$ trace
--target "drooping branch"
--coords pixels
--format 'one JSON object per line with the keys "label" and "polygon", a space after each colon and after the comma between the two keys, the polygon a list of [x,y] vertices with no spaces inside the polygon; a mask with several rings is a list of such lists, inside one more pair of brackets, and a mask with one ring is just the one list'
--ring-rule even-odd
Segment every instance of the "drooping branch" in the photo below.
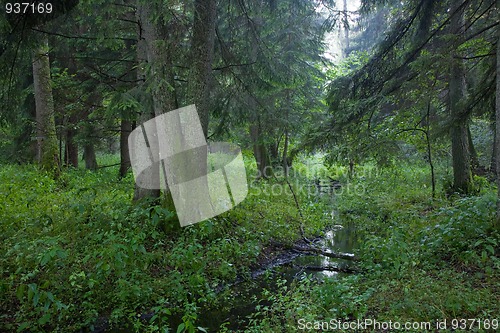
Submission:
{"label": "drooping branch", "polygon": [[[33,27],[31,30],[47,34],[47,35],[51,35],[69,39],[73,39],[92,40],[98,40],[102,39],[97,37],[79,36],[74,36],[61,33],[48,31]],[[138,42],[136,38],[113,37],[105,37],[104,40],[118,40],[127,41],[135,43]]]}
{"label": "drooping branch", "polygon": [[[353,97],[362,97],[375,96],[385,89],[386,83],[408,68],[408,66],[415,58],[429,43],[450,21],[454,17],[471,1],[465,0],[453,11],[450,14],[441,24],[428,34],[427,38],[424,39],[403,56],[404,61],[400,64],[393,67],[394,62],[388,56],[409,32],[411,27],[415,22],[417,16],[421,9],[422,1],[416,6],[411,16],[403,23],[399,25],[398,31],[393,31],[387,39],[384,47],[372,57],[372,59],[352,76],[351,80],[352,91]],[[357,90],[360,88],[361,94],[360,96]]]}
{"label": "drooping branch", "polygon": [[470,34],[472,35],[466,37],[464,41],[468,41],[468,40],[472,39],[488,30],[493,28],[500,24],[500,22],[495,22],[482,29],[481,29],[473,34]]}
{"label": "drooping branch", "polygon": [[227,69],[233,67],[239,67],[250,66],[256,64],[256,62],[251,62],[251,63],[233,64],[228,64],[224,66],[212,68],[212,70],[222,70]]}
{"label": "drooping branch", "polygon": [[492,53],[484,54],[480,55],[467,57],[461,57],[455,56],[452,58],[458,59],[469,60],[481,58],[492,56],[496,56],[496,52]]}

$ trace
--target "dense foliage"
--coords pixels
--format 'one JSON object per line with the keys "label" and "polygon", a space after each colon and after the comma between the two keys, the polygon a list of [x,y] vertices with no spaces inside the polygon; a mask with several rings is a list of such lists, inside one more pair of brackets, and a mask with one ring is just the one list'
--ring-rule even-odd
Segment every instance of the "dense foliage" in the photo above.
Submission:
{"label": "dense foliage", "polygon": [[[206,322],[207,310],[228,307],[233,296],[231,288],[223,287],[239,278],[248,278],[251,271],[273,253],[272,243],[290,243],[301,238],[300,223],[304,222],[306,236],[318,235],[331,223],[354,224],[359,238],[360,274],[319,282],[307,274],[290,285],[284,281],[256,295],[248,321],[248,331],[296,330],[300,318],[311,321],[336,319],[375,318],[379,320],[422,321],[461,317],[492,319],[498,312],[499,234],[493,227],[495,209],[495,195],[487,182],[478,197],[445,199],[441,190],[439,199],[430,199],[425,167],[408,165],[393,169],[381,169],[368,165],[349,183],[346,168],[323,169],[322,173],[342,177],[347,189],[338,193],[334,204],[337,213],[331,222],[328,203],[300,188],[309,175],[318,173],[298,164],[303,173],[292,180],[306,220],[302,222],[291,194],[281,188],[279,182],[258,182],[253,185],[249,197],[237,208],[213,219],[180,230],[171,220],[172,213],[161,206],[131,207],[132,180],[129,176],[117,183],[112,176],[116,170],[109,168],[93,173],[79,169],[67,172],[57,181],[33,167],[2,166],[0,191],[6,198],[1,204],[2,234],[2,329],[9,331],[76,331],[80,329],[127,326],[135,332],[156,331],[176,324],[188,329]],[[247,164],[248,169],[255,171],[255,165]]]}
{"label": "dense foliage", "polygon": [[[473,318],[491,326],[474,327],[481,331],[498,326],[500,307],[500,33],[498,0],[359,0],[187,0],[55,0],[50,13],[37,13],[47,1],[29,0],[22,11],[10,2],[0,12],[0,317],[0,332],[192,332],[201,331],[288,332],[333,329],[330,324],[366,320],[425,323]],[[242,147],[249,188],[248,197],[230,211],[181,229],[170,191],[139,187],[131,169],[128,135],[150,118],[195,103],[206,141],[226,141]],[[352,234],[346,254],[336,237],[343,230]],[[433,326],[413,331],[437,331]],[[383,331],[369,326],[366,331]]]}
{"label": "dense foliage", "polygon": [[[252,188],[246,201],[233,210],[208,221],[182,229],[171,218],[174,213],[160,206],[130,206],[134,180],[130,176],[117,183],[113,176],[116,168],[91,173],[78,169],[66,172],[57,181],[34,167],[4,166],[1,172],[1,192],[5,199],[1,202],[2,238],[2,330],[56,331],[65,332],[96,326],[104,319],[109,320],[110,326],[131,325],[139,332],[170,324],[169,317],[182,318],[185,325],[194,325],[199,315],[198,308],[222,306],[228,295],[217,295],[215,291],[220,286],[235,280],[237,276],[247,276],[251,267],[256,265],[262,250],[272,240],[289,244],[300,237],[300,223],[305,223],[307,235],[316,234],[324,227],[322,204],[304,201],[307,220],[302,222],[291,195],[270,189],[273,184],[257,183]],[[149,313],[156,314],[148,321],[139,317]]]}

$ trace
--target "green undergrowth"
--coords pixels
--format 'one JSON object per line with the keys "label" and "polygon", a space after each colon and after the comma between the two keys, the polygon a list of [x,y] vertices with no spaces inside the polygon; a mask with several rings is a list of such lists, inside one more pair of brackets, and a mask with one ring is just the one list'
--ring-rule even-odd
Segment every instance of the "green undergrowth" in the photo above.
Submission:
{"label": "green undergrowth", "polygon": [[[421,322],[460,318],[499,319],[499,235],[493,224],[495,214],[496,190],[483,179],[476,179],[482,186],[476,197],[445,196],[445,180],[439,180],[435,199],[431,194],[428,170],[425,166],[408,165],[390,169],[380,169],[370,165],[359,167],[351,179],[344,167],[325,167],[313,159],[314,164],[298,162],[287,184],[278,172],[272,180],[253,180],[254,164],[246,162],[250,187],[248,197],[235,208],[215,218],[181,229],[169,210],[160,205],[132,205],[133,179],[130,175],[118,181],[116,167],[104,168],[92,173],[79,169],[65,171],[57,181],[32,166],[1,166],[0,172],[0,226],[1,247],[0,268],[0,332],[87,332],[107,321],[111,327],[126,327],[126,332],[166,332],[167,328],[191,332],[205,330],[198,325],[206,310],[223,307],[231,293],[229,288],[219,294],[220,287],[239,278],[249,277],[251,269],[257,266],[271,243],[290,244],[302,238],[301,224],[307,237],[319,235],[331,222],[331,210],[335,208],[333,224],[355,225],[359,244],[356,253],[360,260],[356,265],[360,273],[320,281],[306,273],[291,283],[276,278],[275,288],[263,291],[259,297],[248,302],[256,305],[242,330],[249,332],[295,332],[323,322],[374,319],[378,321]],[[326,180],[328,175],[342,183],[328,202],[320,198],[311,185],[317,177]],[[222,324],[221,331],[229,331],[227,324]],[[301,218],[293,194],[299,203]],[[109,164],[115,163],[108,155]]]}
{"label": "green undergrowth", "polygon": [[342,198],[337,205],[342,219],[354,221],[362,239],[360,253],[366,271],[360,288],[371,288],[374,292],[367,302],[367,311],[364,315],[382,320],[419,321],[434,321],[438,319],[469,318],[495,319],[500,312],[499,299],[500,238],[498,229],[494,228],[496,201],[496,189],[483,182],[483,188],[477,196],[465,197],[455,196],[448,198],[439,190],[435,199],[431,196],[426,169],[414,166],[406,166],[397,173],[382,173],[376,177],[362,180],[367,190],[365,195],[355,198]]}
{"label": "green undergrowth", "polygon": [[[339,279],[327,279],[319,283],[311,283],[312,278],[305,276],[290,286],[283,285],[279,290],[271,292],[260,301],[266,304],[259,307],[260,320],[253,320],[248,332],[299,331],[311,331],[332,330],[350,332],[354,329],[333,328],[335,323],[369,319],[381,322],[431,322],[434,326],[437,320],[447,319],[449,330],[453,319],[479,319],[489,323],[498,322],[500,311],[500,274],[499,231],[494,226],[496,198],[496,189],[483,179],[475,179],[483,185],[477,196],[463,197],[457,195],[447,198],[439,181],[436,197],[432,198],[427,166],[404,165],[394,169],[381,169],[368,165],[358,169],[353,178],[349,180],[342,168],[330,169],[340,174],[345,189],[335,197],[336,222],[343,225],[354,224],[357,230],[360,273]],[[365,326],[360,331],[382,331],[381,327]],[[476,321],[474,331],[485,331],[485,325],[480,329]],[[437,331],[433,325],[429,331]]]}
{"label": "green undergrowth", "polygon": [[[57,180],[33,166],[3,165],[0,169],[0,254],[0,331],[15,332],[66,332],[91,331],[106,322],[112,327],[127,327],[128,332],[166,332],[168,326],[180,331],[196,331],[200,308],[218,308],[221,297],[214,292],[220,286],[250,274],[250,268],[258,265],[259,255],[270,242],[291,243],[301,238],[300,227],[302,222],[307,236],[318,235],[328,222],[324,217],[324,203],[310,200],[297,189],[297,196],[301,203],[302,219],[287,184],[277,179],[269,181],[252,181],[247,198],[235,208],[215,218],[183,228],[179,227],[173,218],[174,213],[160,205],[132,205],[133,179],[131,174],[121,180],[117,180],[117,167],[102,168],[94,172],[77,169],[65,170]],[[253,173],[254,165],[247,162],[247,172]],[[105,163],[113,164],[113,158],[106,157]]]}

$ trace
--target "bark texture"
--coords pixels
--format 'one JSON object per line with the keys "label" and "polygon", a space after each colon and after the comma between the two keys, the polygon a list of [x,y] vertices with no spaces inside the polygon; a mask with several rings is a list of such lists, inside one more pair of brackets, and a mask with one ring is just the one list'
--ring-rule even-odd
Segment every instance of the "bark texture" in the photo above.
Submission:
{"label": "bark texture", "polygon": [[[495,105],[496,125],[496,132],[495,148],[496,154],[496,170],[498,191],[497,208],[497,216],[495,225],[496,229],[500,229],[500,157],[500,93],[500,27],[497,27],[497,40],[496,63],[496,97]],[[500,17],[500,0],[496,0],[497,17]]]}
{"label": "bark texture", "polygon": [[50,67],[48,51],[48,37],[44,34],[39,34],[39,43],[33,53],[33,70],[34,90],[36,110],[36,130],[37,136],[36,140],[37,144],[36,157],[38,164],[43,168],[50,171],[58,171],[60,159],[58,151],[55,123],[55,115],[50,73]]}
{"label": "bark texture", "polygon": [[216,0],[194,0],[194,13],[193,32],[191,48],[191,74],[189,79],[188,88],[189,100],[196,105],[205,137],[207,137],[209,120],[210,100],[212,65],[213,56],[216,18]]}
{"label": "bark texture", "polygon": [[131,165],[128,142],[128,137],[130,133],[133,129],[133,122],[127,119],[122,119],[120,126],[120,163],[119,176],[120,178],[125,177],[126,174]]}
{"label": "bark texture", "polygon": [[[257,178],[263,178],[267,179],[273,175],[271,162],[266,142],[266,133],[261,119],[259,102],[258,97],[254,95],[251,91],[247,91],[246,101],[247,99],[247,105],[250,115],[250,125],[249,127],[250,137],[252,144],[253,151],[257,166],[258,172]],[[254,46],[259,44],[257,28],[253,28],[249,24],[247,33],[249,53],[249,59],[250,63],[256,63],[258,58],[258,48]],[[261,18],[256,18],[255,22],[262,22]]]}
{"label": "bark texture", "polygon": [[[465,115],[464,109],[466,94],[465,69],[463,61],[455,52],[452,55],[449,87],[450,107],[450,111],[452,123],[451,129],[452,153],[452,161],[454,180],[453,187],[456,192],[467,194],[471,192],[472,188],[472,183],[471,168],[467,128],[467,118]],[[451,20],[451,29],[456,34],[455,49],[464,41],[464,7],[461,2],[453,2],[452,14],[456,11]]]}
{"label": "bark texture", "polygon": [[75,128],[77,122],[76,117],[72,115],[68,119],[66,126],[65,149],[64,159],[65,165],[77,168],[78,166],[78,145],[75,139],[77,132]]}
{"label": "bark texture", "polygon": [[85,162],[85,166],[87,170],[96,170],[98,167],[96,156],[95,148],[93,143],[89,142],[84,145],[84,152],[83,154]]}
{"label": "bark texture", "polygon": [[253,151],[257,166],[258,172],[258,178],[269,178],[273,175],[271,163],[269,155],[265,144],[263,141],[264,136],[258,115],[257,115],[253,124],[250,125],[250,136],[252,143],[253,147]]}
{"label": "bark texture", "polygon": [[[137,49],[137,55],[139,64],[138,76],[140,80],[144,79],[144,84],[150,87],[153,103],[153,108],[144,110],[139,119],[140,124],[154,117],[177,108],[174,84],[174,77],[172,68],[171,53],[170,55],[172,45],[168,39],[169,34],[168,30],[169,26],[164,17],[153,7],[156,7],[152,3],[142,4],[137,6],[137,18],[139,22],[139,35]],[[133,200],[136,202],[148,197],[154,199],[160,197],[160,189],[156,190],[146,189],[136,186]],[[147,74],[142,69],[146,61],[149,66],[150,70]],[[159,19],[153,19],[153,15],[160,15]],[[152,171],[160,173],[160,167],[158,166],[157,170]]]}

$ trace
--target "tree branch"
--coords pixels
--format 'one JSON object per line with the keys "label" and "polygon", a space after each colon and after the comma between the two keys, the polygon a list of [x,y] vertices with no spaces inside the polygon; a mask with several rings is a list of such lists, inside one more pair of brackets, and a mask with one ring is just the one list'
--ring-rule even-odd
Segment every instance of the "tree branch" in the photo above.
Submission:
{"label": "tree branch", "polygon": [[468,60],[480,58],[491,56],[496,56],[496,52],[494,53],[490,53],[482,55],[475,56],[469,57],[465,57],[453,56],[453,58],[457,59],[461,59]]}
{"label": "tree branch", "polygon": [[212,68],[212,70],[223,70],[232,67],[238,67],[249,66],[257,63],[255,62],[251,62],[253,63],[236,64],[229,64],[225,66]]}
{"label": "tree branch", "polygon": [[[56,36],[69,39],[73,39],[94,40],[98,40],[101,38],[96,37],[76,36],[72,36],[60,33],[55,32],[51,32],[44,30],[32,27],[31,30],[43,33],[54,36]],[[105,37],[104,40],[117,40],[130,41],[137,42],[137,39],[133,38],[110,37]]]}

